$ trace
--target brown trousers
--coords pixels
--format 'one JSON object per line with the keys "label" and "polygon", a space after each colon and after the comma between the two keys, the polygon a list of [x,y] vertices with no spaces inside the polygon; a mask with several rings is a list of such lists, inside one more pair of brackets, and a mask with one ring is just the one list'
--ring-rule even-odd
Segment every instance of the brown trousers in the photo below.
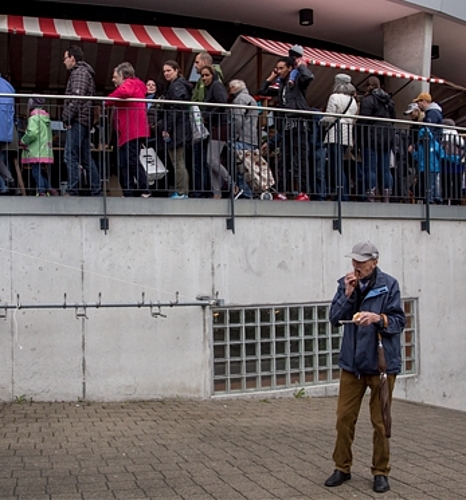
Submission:
{"label": "brown trousers", "polygon": [[[352,447],[355,431],[355,427],[363,398],[367,388],[371,388],[370,403],[370,415],[373,428],[373,451],[371,471],[373,475],[388,475],[390,471],[389,458],[389,441],[385,435],[385,430],[382,418],[379,400],[379,393],[380,379],[379,375],[367,376],[362,375],[358,378],[355,374],[342,370],[341,373],[339,393],[337,407],[337,421],[336,425],[337,437],[333,454],[336,469],[349,473],[353,462]],[[388,381],[390,402],[395,383],[396,375],[388,375]]]}

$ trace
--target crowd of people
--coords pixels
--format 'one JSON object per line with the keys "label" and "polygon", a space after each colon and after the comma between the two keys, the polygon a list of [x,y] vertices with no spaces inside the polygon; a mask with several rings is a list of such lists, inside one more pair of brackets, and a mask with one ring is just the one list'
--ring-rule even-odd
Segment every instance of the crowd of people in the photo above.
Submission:
{"label": "crowd of people", "polygon": [[[464,189],[464,142],[451,119],[444,119],[441,108],[426,91],[417,96],[408,106],[404,114],[412,123],[411,127],[393,125],[396,118],[394,102],[375,76],[367,77],[363,95],[359,95],[348,74],[337,74],[324,112],[309,105],[306,94],[314,76],[300,46],[292,46],[287,57],[278,57],[274,68],[254,95],[272,99],[272,104],[284,112],[262,112],[243,80],[235,79],[225,84],[221,68],[214,64],[210,54],[202,52],[196,55],[194,66],[199,78],[194,86],[182,75],[180,66],[173,60],[165,61],[162,68],[163,82],[149,77],[145,83],[138,78],[131,63],[125,61],[114,68],[112,80],[116,90],[109,94],[104,106],[109,116],[90,98],[96,94],[93,68],[85,62],[82,48],[72,45],[65,51],[63,62],[69,73],[61,115],[66,137],[63,158],[66,165],[66,188],[62,194],[76,196],[82,194],[83,182],[91,196],[102,196],[102,174],[91,151],[99,140],[107,148],[112,136],[111,129],[116,132],[114,164],[123,196],[148,198],[162,190],[173,199],[232,196],[252,199],[267,191],[277,201],[292,199],[299,201],[337,199],[367,201],[412,201],[417,197],[435,203],[461,203]],[[44,98],[29,99],[27,124],[19,140],[21,164],[30,168],[38,196],[58,195],[57,186],[52,186],[50,172],[54,159],[50,116]],[[14,97],[0,99],[0,194],[14,192],[15,180],[8,165],[5,151],[14,140]],[[150,148],[154,151],[155,160],[166,165],[170,177],[154,185],[147,164],[141,161],[141,148]],[[0,92],[14,94],[12,85],[0,76]]]}

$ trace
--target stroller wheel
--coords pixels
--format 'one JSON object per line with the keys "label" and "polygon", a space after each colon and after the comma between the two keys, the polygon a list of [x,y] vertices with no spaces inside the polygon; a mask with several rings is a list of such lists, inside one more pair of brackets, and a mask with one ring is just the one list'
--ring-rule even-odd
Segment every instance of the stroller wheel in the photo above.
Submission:
{"label": "stroller wheel", "polygon": [[268,201],[273,200],[273,197],[271,193],[269,192],[264,192],[260,195],[260,199]]}

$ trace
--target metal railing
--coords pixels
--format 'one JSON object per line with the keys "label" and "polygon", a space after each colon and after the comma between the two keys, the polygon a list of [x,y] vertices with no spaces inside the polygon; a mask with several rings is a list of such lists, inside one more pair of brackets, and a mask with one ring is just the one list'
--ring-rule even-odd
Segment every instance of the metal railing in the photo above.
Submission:
{"label": "metal railing", "polygon": [[[61,121],[63,105],[69,96],[39,96],[47,100],[42,108],[50,118],[51,135],[51,158],[35,161],[28,152],[32,147],[27,131],[31,117],[27,103],[32,94],[16,94],[15,99],[15,132],[12,140],[0,142],[0,195],[47,195],[151,197],[229,198],[233,203],[240,199],[267,199],[338,202],[339,216],[335,229],[341,229],[341,203],[346,201],[399,203],[462,204],[465,192],[464,167],[465,149],[462,135],[466,129],[348,115],[330,115],[317,111],[289,111],[273,108],[157,100],[94,98],[72,97],[81,106],[88,106],[86,121],[67,129]],[[137,117],[141,110],[134,107],[134,103],[142,104],[150,125],[148,133]],[[36,148],[43,146],[44,136],[37,139]],[[28,138],[28,145],[21,142],[24,137]]]}

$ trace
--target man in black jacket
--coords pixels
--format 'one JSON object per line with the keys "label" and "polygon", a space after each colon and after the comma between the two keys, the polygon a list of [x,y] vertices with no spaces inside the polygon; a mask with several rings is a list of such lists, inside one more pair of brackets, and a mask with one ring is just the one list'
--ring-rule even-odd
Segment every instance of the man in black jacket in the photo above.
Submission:
{"label": "man in black jacket", "polygon": [[[285,113],[277,119],[277,128],[284,134],[281,149],[281,164],[277,175],[278,183],[277,188],[279,192],[275,199],[287,200],[286,193],[293,192],[296,186],[299,193],[296,199],[300,201],[308,201],[309,197],[306,193],[309,189],[308,177],[309,161],[309,125],[306,117],[302,114]],[[264,96],[277,95],[277,90],[273,84],[278,80],[278,89],[279,107],[288,110],[298,110],[311,111],[306,99],[306,91],[314,78],[313,74],[302,59],[296,63],[297,77],[294,83],[290,84],[290,76],[296,62],[291,58],[283,57],[278,60],[275,68],[259,89],[258,94]]]}
{"label": "man in black jacket", "polygon": [[[373,201],[377,191],[378,181],[381,177],[382,185],[380,190],[383,194],[385,203],[389,201],[393,182],[390,170],[390,156],[393,139],[393,124],[389,122],[366,120],[358,120],[359,129],[362,141],[361,145],[364,174],[364,188],[366,192],[368,201]],[[367,80],[366,93],[361,102],[360,111],[361,116],[390,119],[396,119],[395,107],[390,95],[381,89],[380,81],[377,77],[373,76]]]}

